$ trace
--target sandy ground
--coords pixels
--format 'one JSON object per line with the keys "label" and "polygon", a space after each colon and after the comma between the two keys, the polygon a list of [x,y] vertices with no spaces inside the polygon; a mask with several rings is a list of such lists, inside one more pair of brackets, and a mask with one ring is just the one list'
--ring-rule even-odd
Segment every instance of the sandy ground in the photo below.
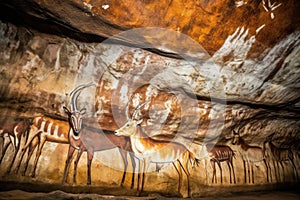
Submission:
{"label": "sandy ground", "polygon": [[[124,196],[101,195],[97,194],[75,194],[67,193],[60,191],[55,191],[48,193],[39,193],[27,192],[19,190],[12,190],[0,192],[0,200],[42,200],[98,200],[106,199],[113,200],[127,200],[131,199],[138,200],[167,200],[174,199],[179,200],[183,198],[177,198],[171,197],[173,198],[164,197],[158,194],[153,194],[144,197]],[[189,199],[204,200],[251,200],[255,199],[255,200],[259,199],[266,200],[300,200],[300,191],[292,191],[283,191],[253,192],[229,194],[225,196],[198,197],[187,198]]]}

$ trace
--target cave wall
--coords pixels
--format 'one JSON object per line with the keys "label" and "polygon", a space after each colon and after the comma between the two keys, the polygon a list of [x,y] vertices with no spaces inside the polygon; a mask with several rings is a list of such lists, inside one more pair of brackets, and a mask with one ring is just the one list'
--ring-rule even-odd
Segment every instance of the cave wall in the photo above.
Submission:
{"label": "cave wall", "polygon": [[[267,1],[223,1],[197,1],[198,8],[189,13],[191,21],[186,22],[187,16],[180,18],[175,3],[170,5],[164,20],[146,20],[153,10],[157,10],[157,4],[147,5],[148,13],[135,11],[130,0],[125,4],[111,5],[106,9],[92,1],[65,3],[55,7],[47,1],[39,1],[30,12],[24,7],[28,1],[23,4],[17,4],[12,9],[7,2],[3,4],[24,17],[24,21],[3,19],[0,24],[1,46],[0,56],[1,76],[0,90],[1,98],[0,102],[2,130],[5,125],[23,119],[33,120],[34,117],[46,116],[59,121],[63,124],[68,124],[67,117],[62,106],[70,106],[70,92],[79,84],[94,83],[95,85],[82,90],[78,99],[78,107],[88,109],[83,123],[93,128],[114,131],[126,123],[126,110],[131,115],[136,107],[146,101],[150,102],[137,114],[144,119],[142,126],[148,136],[159,141],[168,141],[183,144],[199,159],[200,165],[190,168],[191,193],[196,196],[211,190],[222,192],[229,186],[238,190],[260,189],[273,187],[278,184],[297,183],[299,170],[299,42],[300,36],[298,22],[294,12],[299,5],[293,1],[268,5]],[[95,152],[92,167],[92,186],[86,186],[86,152],[78,162],[77,183],[72,185],[73,163],[70,168],[67,184],[61,184],[69,144],[61,144],[49,139],[43,146],[34,178],[32,176],[36,147],[28,164],[27,172],[23,173],[28,157],[27,152],[22,157],[22,149],[33,131],[19,133],[15,129],[11,134],[1,130],[1,182],[7,183],[11,182],[41,184],[76,187],[81,186],[89,191],[93,188],[119,187],[123,170],[123,162],[117,149]],[[150,165],[146,178],[145,191],[177,195],[177,174],[171,163],[166,163],[157,173],[155,164]],[[234,136],[233,131],[237,131],[246,143],[265,152],[264,157],[271,168],[272,175],[268,175],[262,159],[254,165],[254,183],[244,181],[244,170],[241,146],[232,144]],[[217,182],[213,182],[213,169],[211,165],[211,144],[226,145],[234,151],[233,164],[237,183],[230,183],[230,175],[226,162],[221,162],[223,182],[217,165]],[[265,142],[272,136],[271,142],[283,152],[288,152],[283,156],[283,168],[273,163],[276,159]],[[136,194],[130,189],[132,170],[130,160],[123,193]],[[28,28],[28,20],[34,17],[50,20],[48,28],[42,27],[36,18]],[[132,12],[130,18],[125,16],[114,18],[116,13],[121,13],[125,10],[123,6],[128,6]],[[65,37],[71,26],[81,28],[73,32],[75,37]],[[74,16],[70,16],[64,11],[74,9],[76,5],[85,11],[73,11]],[[67,22],[62,26],[58,26],[54,18]],[[168,26],[170,12],[174,15],[172,25]],[[94,34],[87,37],[88,41],[81,41],[85,33]],[[141,21],[134,17],[137,13],[146,18]],[[98,36],[110,38],[97,43]],[[191,4],[186,2],[184,8],[189,12]],[[37,9],[47,8],[44,14],[38,13]],[[202,9],[202,17],[192,14]],[[270,11],[272,5],[282,12]],[[21,160],[20,170],[16,173],[17,165]],[[230,21],[231,25],[226,27],[225,19]],[[165,28],[146,28],[151,25]],[[200,20],[208,20],[214,23],[205,23]],[[52,134],[49,127],[43,130]],[[221,5],[230,5],[221,10]],[[181,23],[177,27],[175,18]],[[33,143],[27,150],[34,148]],[[53,30],[58,30],[55,34],[51,34]],[[9,146],[5,152],[5,144]],[[181,195],[186,196],[185,190]]]}

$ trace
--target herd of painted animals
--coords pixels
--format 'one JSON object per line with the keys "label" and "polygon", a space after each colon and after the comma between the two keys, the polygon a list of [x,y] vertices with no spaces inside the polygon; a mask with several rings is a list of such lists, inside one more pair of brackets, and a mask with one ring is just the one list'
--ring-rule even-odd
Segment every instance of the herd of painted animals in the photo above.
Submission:
{"label": "herd of painted animals", "polygon": [[[65,144],[69,145],[62,182],[67,184],[67,176],[74,152],[78,151],[74,164],[73,183],[76,183],[77,165],[83,152],[87,152],[87,185],[91,184],[91,165],[95,151],[101,151],[118,148],[124,164],[124,169],[121,184],[123,186],[128,165],[127,154],[130,156],[133,170],[135,173],[136,163],[136,159],[139,162],[137,190],[139,194],[143,191],[145,175],[150,163],[155,163],[159,170],[159,165],[171,162],[178,174],[178,193],[184,196],[190,196],[189,185],[189,179],[190,173],[188,168],[189,164],[193,167],[199,164],[199,160],[181,143],[157,140],[148,137],[141,126],[143,118],[137,120],[137,114],[142,107],[149,102],[144,102],[134,109],[132,116],[130,118],[128,108],[126,112],[127,120],[124,126],[114,131],[101,130],[92,126],[85,125],[84,121],[85,108],[79,110],[77,106],[77,100],[81,91],[85,88],[89,87],[93,84],[86,84],[77,86],[70,94],[70,108],[63,107],[68,117],[68,121],[53,118],[43,115],[32,118],[16,118],[12,120],[7,120],[0,126],[0,137],[2,137],[0,164],[9,146],[12,145],[14,149],[10,163],[5,174],[9,174],[14,164],[21,145],[21,140],[24,135],[26,140],[24,147],[21,148],[21,157],[15,168],[15,172],[18,173],[24,156],[27,151],[28,155],[22,173],[23,177],[27,171],[29,160],[37,147],[31,176],[35,178],[38,161],[44,145],[46,141]],[[254,164],[257,162],[263,162],[266,169],[266,179],[268,183],[272,177],[271,164],[273,164],[274,174],[276,181],[280,181],[284,174],[284,162],[288,162],[292,168],[295,179],[298,179],[297,169],[294,160],[293,151],[289,148],[278,148],[272,141],[274,134],[269,135],[264,142],[263,147],[250,145],[246,143],[239,133],[233,130],[232,145],[236,145],[243,161],[244,173],[244,183],[254,183]],[[213,173],[211,183],[217,183],[216,168],[216,163],[220,171],[220,182],[223,183],[221,162],[226,162],[229,170],[230,182],[235,184],[236,180],[233,162],[236,152],[231,149],[228,145],[214,144],[205,144]],[[187,195],[181,193],[181,188],[183,180],[183,173],[187,178]],[[134,187],[134,172],[131,180],[131,188]],[[281,177],[279,164],[281,167]]]}

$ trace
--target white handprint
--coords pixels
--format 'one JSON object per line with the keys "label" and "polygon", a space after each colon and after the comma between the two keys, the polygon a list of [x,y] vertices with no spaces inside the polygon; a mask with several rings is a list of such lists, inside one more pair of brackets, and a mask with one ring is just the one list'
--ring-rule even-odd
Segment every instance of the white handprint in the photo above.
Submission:
{"label": "white handprint", "polygon": [[229,64],[238,67],[243,63],[246,58],[249,51],[252,45],[255,41],[255,37],[254,35],[249,38],[247,38],[249,30],[247,30],[243,27],[241,28],[237,28],[235,32],[227,38],[222,46],[213,56],[213,60],[217,63],[223,65]]}
{"label": "white handprint", "polygon": [[263,2],[263,8],[264,8],[266,12],[270,12],[270,15],[271,19],[274,19],[274,15],[273,11],[278,8],[278,7],[282,5],[281,3],[279,4],[276,3],[278,2],[274,2],[272,5],[271,0],[268,0],[268,4],[266,4],[265,0],[261,1]]}

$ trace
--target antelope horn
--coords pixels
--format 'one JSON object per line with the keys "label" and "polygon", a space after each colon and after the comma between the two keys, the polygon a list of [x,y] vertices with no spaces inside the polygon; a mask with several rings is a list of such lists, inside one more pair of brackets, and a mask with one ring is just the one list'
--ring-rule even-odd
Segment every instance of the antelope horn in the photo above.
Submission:
{"label": "antelope horn", "polygon": [[134,119],[135,116],[140,109],[148,103],[151,101],[149,100],[147,101],[146,101],[141,104],[136,108],[135,109],[132,115],[132,119]]}
{"label": "antelope horn", "polygon": [[125,110],[126,119],[129,120],[131,119],[129,113],[129,104],[131,101],[133,97],[132,95],[126,105]]}
{"label": "antelope horn", "polygon": [[83,84],[78,86],[74,89],[72,90],[70,94],[71,104],[71,112],[75,112],[78,111],[77,104],[77,100],[79,96],[81,90],[87,87],[89,87],[96,84],[92,83],[89,83],[87,84]]}
{"label": "antelope horn", "polygon": [[130,119],[129,114],[129,100],[127,104],[126,103],[126,107],[125,110],[126,108],[125,112],[126,118],[128,121]]}

